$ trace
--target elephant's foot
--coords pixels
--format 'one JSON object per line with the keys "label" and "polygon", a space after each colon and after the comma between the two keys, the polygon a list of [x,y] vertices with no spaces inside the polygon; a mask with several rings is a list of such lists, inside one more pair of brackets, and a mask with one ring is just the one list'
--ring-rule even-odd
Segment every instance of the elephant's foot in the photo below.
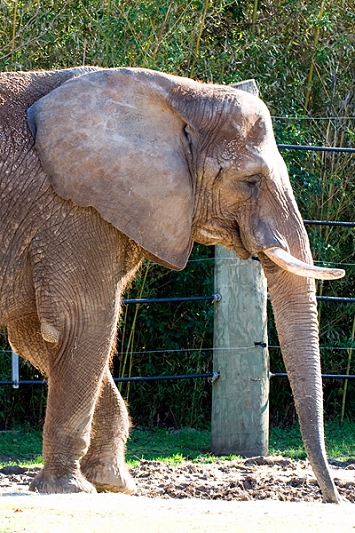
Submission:
{"label": "elephant's foot", "polygon": [[52,475],[47,475],[44,468],[34,479],[30,485],[30,490],[35,492],[51,494],[70,493],[77,493],[81,492],[90,493],[96,493],[95,487],[78,471],[63,477],[56,477]]}
{"label": "elephant's foot", "polygon": [[116,463],[105,463],[101,457],[95,460],[87,460],[84,457],[81,467],[82,471],[85,476],[96,488],[98,492],[108,491],[113,492],[121,492],[127,494],[134,494],[136,491],[136,485],[126,466]]}

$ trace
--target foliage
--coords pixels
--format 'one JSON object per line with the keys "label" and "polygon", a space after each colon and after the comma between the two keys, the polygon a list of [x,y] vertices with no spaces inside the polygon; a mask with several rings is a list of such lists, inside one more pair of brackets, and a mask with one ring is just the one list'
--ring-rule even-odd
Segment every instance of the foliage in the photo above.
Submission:
{"label": "foliage", "polygon": [[[127,306],[124,310],[118,356],[113,364],[113,373],[117,376],[181,375],[185,374],[212,372],[212,359],[210,349],[213,345],[213,306],[211,302],[190,302],[181,303],[147,304],[141,306],[136,315],[138,306]],[[210,421],[209,412],[211,400],[211,384],[209,379],[194,380],[139,382],[121,387],[123,395],[128,399],[134,422],[139,424],[173,426],[207,427]],[[186,269],[180,272],[169,272],[164,268],[152,263],[145,263],[132,288],[127,291],[126,298],[134,296],[154,298],[200,295],[211,295],[213,291],[213,249],[195,245]],[[133,331],[134,342],[129,343]],[[148,268],[150,277],[146,278]]]}
{"label": "foliage", "polygon": [[[355,137],[354,50],[355,1],[260,0],[253,2],[242,0],[104,0],[5,0],[0,3],[0,70],[11,70],[70,67],[74,65],[91,64],[107,67],[126,65],[147,67],[218,83],[229,83],[252,77],[257,79],[261,95],[269,107],[273,116],[276,138],[281,143],[339,146],[353,146]],[[211,370],[212,322],[213,307],[210,303],[124,307],[117,357],[113,361],[114,375],[184,374],[190,372],[205,372]],[[305,219],[353,220],[355,155],[284,150],[284,155],[302,215]],[[211,385],[207,380],[132,384],[122,386],[122,391],[129,400],[134,422],[151,426],[157,425],[206,427],[209,421]],[[196,246],[187,270],[180,273],[170,272],[152,264],[146,264],[125,297],[212,294],[213,251]],[[320,336],[324,371],[328,373],[355,373],[351,349],[354,345],[354,306],[320,303]],[[326,265],[346,264],[347,277],[340,281],[319,283],[318,294],[351,297],[355,279],[353,229],[308,226],[312,250],[316,261]],[[4,427],[23,418],[31,421],[43,419],[43,394],[31,389],[0,389],[0,423]],[[355,387],[352,382],[345,386],[343,381],[325,381],[324,388],[326,414],[328,418],[353,412],[355,405]],[[288,382],[274,379],[271,383],[271,418],[273,423],[292,425],[296,417]],[[272,372],[284,371],[280,351],[274,348],[270,352]],[[270,310],[269,331],[270,345],[278,344]],[[30,375],[35,373],[25,364],[22,371]],[[5,374],[5,362],[1,362],[0,373]]]}
{"label": "foliage", "polygon": [[[18,425],[38,428],[42,426],[44,419],[46,400],[46,391],[45,387],[41,385],[21,386],[17,389],[12,388],[10,385],[0,386],[0,431],[4,429],[14,428]],[[0,349],[0,380],[6,381],[11,380],[11,353],[8,346],[3,339],[3,344],[6,349]],[[27,361],[20,359],[20,380],[35,380],[42,379],[37,370],[32,367]]]}

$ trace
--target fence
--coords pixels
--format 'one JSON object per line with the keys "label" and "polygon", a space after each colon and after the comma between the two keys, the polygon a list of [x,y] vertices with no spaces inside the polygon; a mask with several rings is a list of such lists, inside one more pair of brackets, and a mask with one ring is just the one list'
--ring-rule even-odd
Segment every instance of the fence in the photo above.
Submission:
{"label": "fence", "polygon": [[[216,381],[219,376],[219,371],[214,372],[182,374],[178,375],[146,376],[127,377],[113,378],[117,382],[130,382],[165,380],[198,379],[203,379],[210,378],[212,382]],[[162,304],[170,302],[197,301],[210,301],[217,304],[224,296],[217,293],[207,296],[194,296],[183,298],[151,298],[145,299],[123,300],[122,302],[129,305],[146,304]],[[19,369],[18,356],[12,353],[12,380],[1,380],[0,385],[12,385],[15,389],[22,385],[32,385],[45,384],[47,380],[21,380],[19,374]],[[312,146],[286,145],[281,144],[279,149],[304,150],[342,152],[355,153],[355,149],[347,148]],[[322,220],[304,220],[305,224],[310,225],[321,225],[345,227],[351,228],[355,227],[355,222],[326,221]],[[335,302],[345,304],[355,303],[355,297],[342,298],[334,297],[318,296],[317,299],[321,301]],[[355,375],[341,374],[323,374],[323,378],[331,379],[354,380]],[[288,377],[286,373],[269,372],[268,378],[283,378]],[[267,346],[261,342],[254,344],[258,344],[263,348],[278,348],[278,346]],[[224,346],[224,350],[233,350],[234,346]],[[164,352],[169,352],[169,350],[164,350]],[[213,352],[214,348],[209,349]]]}
{"label": "fence", "polygon": [[[193,301],[210,301],[213,303],[220,302],[223,296],[217,293],[209,296],[196,296],[186,297],[164,298],[128,299],[122,301],[123,304],[130,305],[146,304],[173,303]],[[210,372],[208,373],[201,373],[177,375],[143,376],[113,378],[116,383],[123,382],[128,382],[149,381],[209,378],[214,382],[219,376],[220,372]],[[11,352],[12,356],[12,380],[0,380],[0,386],[5,385],[11,385],[16,389],[21,385],[43,385],[47,383],[47,379],[37,380],[20,380],[19,373],[19,357],[15,352]],[[355,304],[355,297],[337,297],[317,296],[317,301],[323,301]],[[355,375],[341,374],[321,374],[324,379],[337,379],[344,380],[348,379],[355,380]],[[287,377],[287,373],[277,373],[269,372],[269,378],[279,377],[282,378]],[[261,346],[270,349],[280,349],[280,346],[260,343]],[[172,353],[174,350],[161,350],[161,352],[167,353]],[[351,227],[355,227],[355,223],[350,223]],[[159,349],[154,352],[159,354]],[[315,221],[303,221],[311,223]],[[225,347],[225,349],[231,349],[231,347]],[[213,347],[209,350],[213,351]],[[200,351],[208,351],[204,349]]]}

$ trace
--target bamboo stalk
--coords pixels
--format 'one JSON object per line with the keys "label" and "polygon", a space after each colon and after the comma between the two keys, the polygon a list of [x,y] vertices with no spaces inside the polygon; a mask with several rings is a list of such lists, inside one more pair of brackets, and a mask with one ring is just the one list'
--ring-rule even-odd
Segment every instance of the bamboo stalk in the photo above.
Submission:
{"label": "bamboo stalk", "polygon": [[[313,49],[314,47],[311,63],[308,78],[306,90],[305,104],[304,105],[306,111],[308,110],[313,82],[313,77],[315,65],[315,55],[319,39],[320,33],[320,28],[321,27],[317,26],[314,40],[314,44]],[[317,21],[320,20],[323,14],[325,1],[323,0],[318,14]]]}
{"label": "bamboo stalk", "polygon": [[[133,364],[133,352],[135,332],[138,315],[141,306],[139,304],[135,306],[135,311],[134,316],[125,354],[124,362],[122,366],[122,372],[120,377],[124,377],[124,374],[128,359],[129,359],[128,377],[131,377],[131,373]],[[139,294],[138,299],[141,299],[145,288],[147,277],[150,268],[150,264],[151,263],[147,262],[144,276],[142,285]],[[130,382],[128,382],[126,392],[126,399],[128,399],[130,390]]]}
{"label": "bamboo stalk", "polygon": [[[190,424],[191,427],[195,427],[196,420],[194,420],[196,409],[196,399],[197,389],[198,385],[197,380],[195,380],[193,389],[191,407],[189,412]],[[205,331],[200,342],[200,347],[199,345],[200,350],[198,353],[196,371],[197,373],[201,372],[201,364],[200,366],[201,358],[201,352],[203,348],[203,346],[205,335]]]}
{"label": "bamboo stalk", "polygon": [[[348,384],[348,379],[344,380],[344,385],[342,399],[341,419],[341,423],[344,423],[345,409],[346,400]],[[350,375],[350,369],[352,358],[353,349],[354,348],[350,347],[348,353],[348,359],[347,366],[346,375]],[[351,338],[351,343],[353,343],[355,334],[355,314],[354,316],[352,329]]]}
{"label": "bamboo stalk", "polygon": [[[125,337],[127,325],[128,306],[127,305],[125,309],[125,314],[124,316],[122,332],[121,341],[121,353],[119,369],[119,377],[123,377],[124,370],[123,369],[123,361],[124,363],[123,354],[123,350],[122,350],[124,346]],[[121,391],[123,386],[123,382],[119,382],[118,387],[121,393]]]}
{"label": "bamboo stalk", "polygon": [[83,46],[83,51],[82,66],[85,66],[86,62],[86,57],[87,43],[87,39],[84,39]]}
{"label": "bamboo stalk", "polygon": [[252,19],[252,33],[256,34],[255,33],[256,25],[258,11],[259,5],[259,0],[254,0],[253,14]]}
{"label": "bamboo stalk", "polygon": [[194,59],[193,59],[189,77],[192,78],[193,76],[196,63],[199,53],[200,44],[203,31],[205,27],[205,21],[207,13],[208,8],[211,2],[211,0],[205,0],[205,3],[203,8],[201,17],[199,23],[198,32],[195,49]]}
{"label": "bamboo stalk", "polygon": [[13,23],[12,31],[11,50],[13,50],[14,49],[15,41],[16,30],[17,14],[18,0],[15,0],[14,4]]}
{"label": "bamboo stalk", "polygon": [[11,48],[11,53],[13,53],[15,46],[16,29],[17,21],[17,16],[18,0],[15,0],[14,4],[13,21],[12,31]]}
{"label": "bamboo stalk", "polygon": [[174,3],[171,3],[168,8],[167,12],[161,27],[160,32],[153,51],[152,54],[152,59],[155,59],[156,55],[161,44],[163,40],[164,29],[165,29],[173,4]]}

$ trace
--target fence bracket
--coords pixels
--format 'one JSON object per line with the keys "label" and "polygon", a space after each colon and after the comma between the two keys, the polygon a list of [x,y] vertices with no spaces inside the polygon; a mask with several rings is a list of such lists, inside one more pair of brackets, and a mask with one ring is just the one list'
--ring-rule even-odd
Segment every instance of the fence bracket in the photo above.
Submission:
{"label": "fence bracket", "polygon": [[219,379],[220,375],[220,372],[213,372],[213,377],[212,375],[211,382],[212,384]]}

